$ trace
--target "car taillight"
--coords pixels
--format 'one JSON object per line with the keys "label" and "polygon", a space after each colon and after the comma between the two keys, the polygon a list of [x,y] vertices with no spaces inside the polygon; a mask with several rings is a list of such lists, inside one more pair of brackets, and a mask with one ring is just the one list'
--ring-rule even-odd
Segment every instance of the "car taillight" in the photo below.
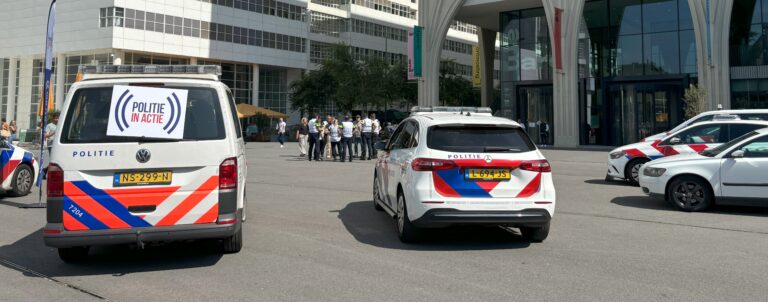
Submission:
{"label": "car taillight", "polygon": [[63,174],[63,170],[56,164],[49,164],[47,170],[47,176],[46,174],[47,182],[47,197],[59,197],[63,196],[64,179]]}
{"label": "car taillight", "polygon": [[237,179],[238,175],[237,170],[237,158],[228,158],[221,163],[219,170],[219,189],[232,189],[237,188]]}
{"label": "car taillight", "polygon": [[532,161],[526,161],[522,163],[521,164],[519,168],[523,170],[529,171],[540,172],[551,172],[551,167],[548,161],[546,160],[536,160]]}
{"label": "car taillight", "polygon": [[455,168],[456,164],[452,161],[448,160],[435,159],[423,158],[418,158],[413,160],[411,166],[414,171],[428,171],[449,170]]}

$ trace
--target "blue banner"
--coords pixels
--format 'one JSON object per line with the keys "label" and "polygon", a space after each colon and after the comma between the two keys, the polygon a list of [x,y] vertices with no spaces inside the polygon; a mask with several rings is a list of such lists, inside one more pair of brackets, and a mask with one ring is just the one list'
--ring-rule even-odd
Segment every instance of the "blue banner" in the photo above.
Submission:
{"label": "blue banner", "polygon": [[[41,147],[39,171],[36,183],[37,188],[41,186],[43,174],[42,171],[45,164],[46,131],[47,121],[47,112],[50,93],[50,85],[52,73],[53,39],[54,38],[55,18],[55,14],[56,0],[53,0],[50,7],[48,16],[47,25],[45,49],[45,63],[43,93],[43,97],[39,106],[43,106],[42,114],[41,133]],[[42,190],[40,190],[40,198],[42,195]]]}

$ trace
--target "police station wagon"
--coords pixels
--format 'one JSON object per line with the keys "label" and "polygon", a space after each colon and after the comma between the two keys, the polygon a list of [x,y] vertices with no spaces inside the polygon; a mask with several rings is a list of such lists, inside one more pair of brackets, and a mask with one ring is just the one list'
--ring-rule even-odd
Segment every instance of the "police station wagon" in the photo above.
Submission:
{"label": "police station wagon", "polygon": [[74,84],[68,95],[62,111],[59,131],[56,135],[47,176],[47,223],[44,229],[44,241],[49,246],[57,248],[63,261],[79,260],[86,256],[90,246],[131,243],[142,247],[145,243],[197,239],[221,239],[223,252],[237,253],[242,247],[242,231],[241,222],[245,221],[245,183],[246,171],[243,141],[233,97],[227,86],[219,81],[220,66],[82,66],[83,80]]}

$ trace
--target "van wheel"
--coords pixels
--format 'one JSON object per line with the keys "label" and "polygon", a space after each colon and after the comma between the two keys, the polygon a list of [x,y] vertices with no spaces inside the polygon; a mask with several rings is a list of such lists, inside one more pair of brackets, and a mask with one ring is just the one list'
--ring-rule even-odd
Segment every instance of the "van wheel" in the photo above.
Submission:
{"label": "van wheel", "polygon": [[19,165],[14,173],[12,182],[10,195],[18,197],[19,196],[24,196],[29,194],[34,182],[33,176],[34,174],[32,170],[29,166],[25,165]]}
{"label": "van wheel", "polygon": [[373,189],[373,201],[374,209],[377,211],[384,211],[383,207],[379,204],[380,196],[380,189],[377,175],[374,176]]}
{"label": "van wheel", "polygon": [[399,238],[403,243],[415,243],[419,241],[420,234],[420,230],[412,224],[408,216],[407,208],[405,199],[402,193],[398,194],[397,213],[397,227]]}
{"label": "van wheel", "polygon": [[547,222],[544,226],[540,227],[520,227],[520,231],[523,237],[526,241],[539,243],[544,241],[548,236],[549,231],[550,227],[550,222]]}
{"label": "van wheel", "polygon": [[89,250],[88,245],[83,247],[78,247],[58,248],[58,254],[61,260],[67,263],[76,263],[82,261],[87,257]]}
{"label": "van wheel", "polygon": [[237,253],[241,250],[242,246],[242,224],[238,231],[232,236],[223,240],[222,244],[223,252],[227,254]]}
{"label": "van wheel", "polygon": [[644,158],[639,158],[633,160],[628,163],[625,169],[625,179],[629,181],[633,185],[639,185],[639,178],[641,171],[642,166],[651,160]]}

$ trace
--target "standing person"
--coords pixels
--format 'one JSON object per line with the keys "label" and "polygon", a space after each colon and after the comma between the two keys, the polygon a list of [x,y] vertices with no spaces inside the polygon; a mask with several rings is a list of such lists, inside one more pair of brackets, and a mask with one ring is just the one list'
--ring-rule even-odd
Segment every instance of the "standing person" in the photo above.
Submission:
{"label": "standing person", "polygon": [[376,158],[377,158],[378,149],[377,151],[375,148],[375,144],[379,141],[380,137],[379,137],[382,127],[381,128],[381,123],[376,119],[376,115],[375,113],[371,113],[370,118],[372,121],[372,140],[371,138],[369,149],[372,156],[368,158],[370,161],[371,157]]}
{"label": "standing person", "polygon": [[340,149],[340,156],[341,162],[344,162],[347,154],[349,155],[349,162],[352,162],[353,155],[352,152],[352,142],[354,135],[354,131],[355,125],[353,124],[349,115],[347,115],[344,122],[342,123],[340,127],[342,131],[342,135]]}
{"label": "standing person", "polygon": [[307,148],[308,136],[309,132],[308,121],[306,117],[302,117],[300,126],[296,133],[296,138],[299,143],[300,158],[307,154]]}
{"label": "standing person", "polygon": [[10,139],[11,135],[10,126],[7,122],[5,118],[2,118],[2,124],[0,130],[0,136],[2,136],[2,139],[7,141]]}
{"label": "standing person", "polygon": [[[54,137],[56,133],[57,129],[57,125],[59,117],[59,113],[52,113],[51,120],[49,124],[45,126],[45,133],[46,145],[48,152],[48,158],[51,158],[52,145],[54,142]],[[47,166],[43,171],[43,178],[46,179],[47,170]]]}
{"label": "standing person", "polygon": [[322,136],[321,145],[321,160],[330,159],[330,141],[328,125],[329,126],[330,115],[329,114],[323,122],[322,121],[322,125],[321,138]]}
{"label": "standing person", "polygon": [[18,129],[15,120],[12,120],[9,125],[11,133],[11,138],[10,136],[11,143],[17,140],[17,131]]}
{"label": "standing person", "polygon": [[308,123],[309,143],[308,153],[307,153],[309,161],[312,161],[313,157],[315,161],[320,160],[319,139],[320,139],[319,134],[320,128],[318,122],[320,116],[316,114]]}
{"label": "standing person", "polygon": [[370,149],[372,145],[371,140],[372,140],[373,122],[371,119],[366,116],[366,118],[362,120],[361,125],[361,134],[362,140],[361,155],[360,160],[370,160],[373,154],[373,150]]}
{"label": "standing person", "polygon": [[540,127],[540,131],[541,143],[545,147],[548,143],[549,133],[550,129],[548,124],[546,120],[542,120]]}
{"label": "standing person", "polygon": [[[359,155],[359,149],[362,141],[361,134],[362,127],[361,123],[362,123],[360,115],[357,115],[354,124],[353,132],[352,143],[354,146],[354,157],[358,157]],[[349,156],[352,156],[351,152]]]}
{"label": "standing person", "polygon": [[282,117],[280,117],[276,127],[276,129],[278,133],[278,140],[280,144],[280,149],[284,148],[284,144],[286,136],[286,123]]}
{"label": "standing person", "polygon": [[330,152],[332,156],[334,161],[336,161],[340,154],[339,145],[341,140],[341,136],[340,129],[338,122],[333,116],[330,119],[328,128],[329,132],[329,139],[331,147],[331,152]]}

